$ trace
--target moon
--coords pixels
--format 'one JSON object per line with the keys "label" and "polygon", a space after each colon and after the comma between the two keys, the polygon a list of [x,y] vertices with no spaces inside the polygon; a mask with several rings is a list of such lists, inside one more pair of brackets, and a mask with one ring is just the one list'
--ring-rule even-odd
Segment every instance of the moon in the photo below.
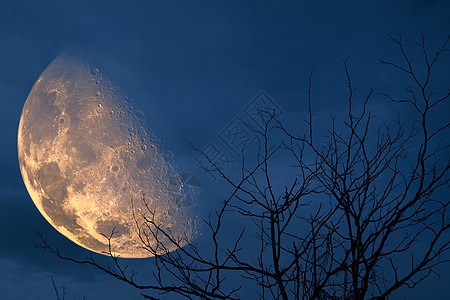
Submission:
{"label": "moon", "polygon": [[[62,234],[80,246],[98,253],[105,254],[109,251],[108,238],[114,232],[110,241],[112,254],[126,258],[142,258],[172,251],[193,241],[199,234],[196,210],[183,184],[172,153],[145,123],[142,112],[131,104],[124,91],[96,66],[65,52],[55,59],[43,72],[34,85],[24,105],[20,120],[18,134],[18,156],[21,173],[27,189],[35,205],[48,222]],[[178,246],[171,242],[162,232],[168,234],[178,242]],[[145,203],[141,198],[145,193]],[[157,229],[148,220],[157,225]]]}

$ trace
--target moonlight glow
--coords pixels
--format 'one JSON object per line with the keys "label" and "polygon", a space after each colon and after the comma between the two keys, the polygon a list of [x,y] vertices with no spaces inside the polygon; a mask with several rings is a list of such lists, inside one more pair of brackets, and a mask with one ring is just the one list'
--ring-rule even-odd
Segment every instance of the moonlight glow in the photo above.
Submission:
{"label": "moonlight glow", "polygon": [[[197,236],[194,208],[186,206],[186,193],[175,165],[171,152],[163,149],[161,143],[153,133],[146,128],[139,111],[129,104],[124,93],[116,86],[97,68],[65,54],[54,60],[41,75],[32,89],[24,106],[19,125],[18,140],[18,153],[21,172],[29,194],[42,215],[61,233],[74,242],[90,250],[100,253],[108,250],[107,240],[102,234],[109,236],[114,227],[117,231],[112,240],[112,251],[122,257],[147,257],[152,255],[143,248],[137,233],[137,226],[133,219],[131,198],[135,199],[135,209],[140,212],[137,219],[142,222],[141,215],[149,215],[140,198],[144,191],[155,221],[177,238],[184,238],[183,246]],[[164,246],[171,250],[176,248],[168,242]],[[150,235],[149,245],[156,246]]]}

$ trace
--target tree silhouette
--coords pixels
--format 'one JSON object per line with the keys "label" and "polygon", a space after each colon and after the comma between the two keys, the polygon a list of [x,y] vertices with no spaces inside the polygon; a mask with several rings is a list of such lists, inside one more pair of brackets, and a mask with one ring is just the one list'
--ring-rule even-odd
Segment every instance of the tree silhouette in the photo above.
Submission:
{"label": "tree silhouette", "polygon": [[[181,247],[184,243],[174,238],[169,230],[156,222],[150,209],[133,215],[144,248],[155,256],[148,260],[154,277],[137,279],[135,272],[127,270],[124,261],[109,252],[113,264],[109,266],[98,264],[93,257],[83,260],[67,257],[54,248],[41,236],[40,247],[51,251],[62,259],[92,266],[140,290],[145,299],[156,299],[163,294],[177,294],[189,299],[239,299],[245,290],[255,290],[260,299],[386,299],[401,287],[415,287],[436,272],[436,266],[449,261],[450,239],[449,194],[449,158],[447,133],[449,122],[437,114],[450,95],[450,88],[438,89],[432,72],[442,63],[449,39],[431,55],[423,37],[416,45],[423,53],[418,63],[407,53],[402,39],[389,36],[403,57],[399,63],[381,59],[381,64],[394,68],[398,76],[404,76],[409,80],[405,96],[384,95],[393,109],[399,109],[399,116],[388,124],[379,124],[369,108],[374,93],[371,89],[362,99],[357,99],[349,69],[349,59],[343,60],[348,92],[346,103],[347,111],[344,119],[332,118],[331,126],[324,137],[317,137],[312,105],[312,72],[309,78],[307,127],[306,134],[298,135],[284,125],[273,111],[260,110],[265,122],[264,129],[252,128],[258,138],[258,147],[251,160],[242,152],[241,171],[238,178],[226,173],[199,149],[193,147],[208,160],[211,167],[230,187],[229,196],[221,202],[220,208],[204,220],[207,229],[204,238],[210,239],[210,246],[206,249],[194,243]],[[295,176],[282,187],[274,182],[275,157],[290,155]],[[226,227],[230,220],[243,226],[231,239]],[[179,246],[176,251],[170,252],[165,249],[168,242]],[[114,242],[114,231],[107,239],[111,248]],[[157,247],[149,241],[158,240]],[[249,242],[253,247],[242,247]]]}

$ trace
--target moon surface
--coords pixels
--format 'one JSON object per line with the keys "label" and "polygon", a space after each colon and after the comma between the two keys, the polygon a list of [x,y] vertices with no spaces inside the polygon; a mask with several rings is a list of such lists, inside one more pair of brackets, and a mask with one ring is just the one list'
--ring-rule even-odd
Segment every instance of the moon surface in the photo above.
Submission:
{"label": "moon surface", "polygon": [[[25,185],[33,201],[46,220],[62,234],[77,244],[94,252],[105,254],[108,250],[108,239],[114,228],[111,245],[112,254],[128,258],[141,258],[176,250],[177,246],[144,219],[151,220],[163,231],[169,234],[183,247],[199,235],[196,209],[192,205],[179,174],[172,154],[145,124],[142,113],[132,105],[124,92],[95,66],[67,53],[56,58],[45,70],[34,85],[24,105],[19,125],[18,138],[18,153],[20,168]],[[144,192],[146,202],[141,201]]]}

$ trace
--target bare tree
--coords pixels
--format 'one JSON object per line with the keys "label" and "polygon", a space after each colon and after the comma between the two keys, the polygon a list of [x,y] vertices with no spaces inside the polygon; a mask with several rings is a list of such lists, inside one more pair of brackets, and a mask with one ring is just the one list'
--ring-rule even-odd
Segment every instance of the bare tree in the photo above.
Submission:
{"label": "bare tree", "polygon": [[[343,121],[332,117],[332,125],[323,138],[317,138],[311,103],[312,73],[309,79],[307,129],[305,135],[295,135],[293,130],[285,127],[274,112],[260,110],[265,119],[265,129],[251,128],[259,137],[259,146],[252,160],[247,159],[243,150],[240,176],[236,178],[220,169],[205,153],[195,147],[209,162],[212,168],[230,187],[229,197],[223,200],[219,209],[205,219],[205,238],[210,238],[210,248],[202,248],[194,243],[185,246],[160,224],[156,223],[151,210],[135,213],[134,217],[143,247],[155,256],[151,259],[153,278],[142,278],[146,283],[140,283],[133,271],[128,271],[123,260],[109,252],[113,265],[105,266],[96,262],[93,257],[83,260],[66,257],[42,238],[40,247],[53,252],[60,258],[92,266],[139,289],[145,299],[157,299],[158,295],[174,293],[189,299],[239,299],[243,290],[254,289],[260,299],[386,299],[401,287],[415,287],[435,272],[437,266],[450,260],[449,179],[448,120],[436,114],[450,95],[450,89],[439,90],[434,84],[433,72],[446,52],[449,38],[432,56],[425,46],[424,37],[417,45],[422,52],[422,61],[414,62],[405,49],[401,39],[390,36],[403,58],[399,63],[381,60],[382,64],[393,68],[410,80],[404,98],[384,93],[393,108],[401,107],[414,113],[399,116],[389,124],[379,124],[369,108],[373,90],[358,100],[350,76],[348,59],[343,61],[348,91],[346,116]],[[278,157],[290,155],[297,175],[287,184],[278,187],[273,170]],[[229,232],[225,229],[231,217],[243,224],[230,243]],[[169,242],[179,246],[177,251],[169,252],[165,246]],[[114,242],[114,232],[107,238],[110,245]],[[242,247],[246,243],[251,243],[254,247]],[[149,241],[158,240],[157,247]]]}
{"label": "bare tree", "polygon": [[[52,284],[55,294],[57,300],[64,300],[66,295],[66,288],[64,285],[59,288],[58,287],[56,284],[52,275],[44,275],[51,279]],[[61,296],[60,294],[61,292]]]}

